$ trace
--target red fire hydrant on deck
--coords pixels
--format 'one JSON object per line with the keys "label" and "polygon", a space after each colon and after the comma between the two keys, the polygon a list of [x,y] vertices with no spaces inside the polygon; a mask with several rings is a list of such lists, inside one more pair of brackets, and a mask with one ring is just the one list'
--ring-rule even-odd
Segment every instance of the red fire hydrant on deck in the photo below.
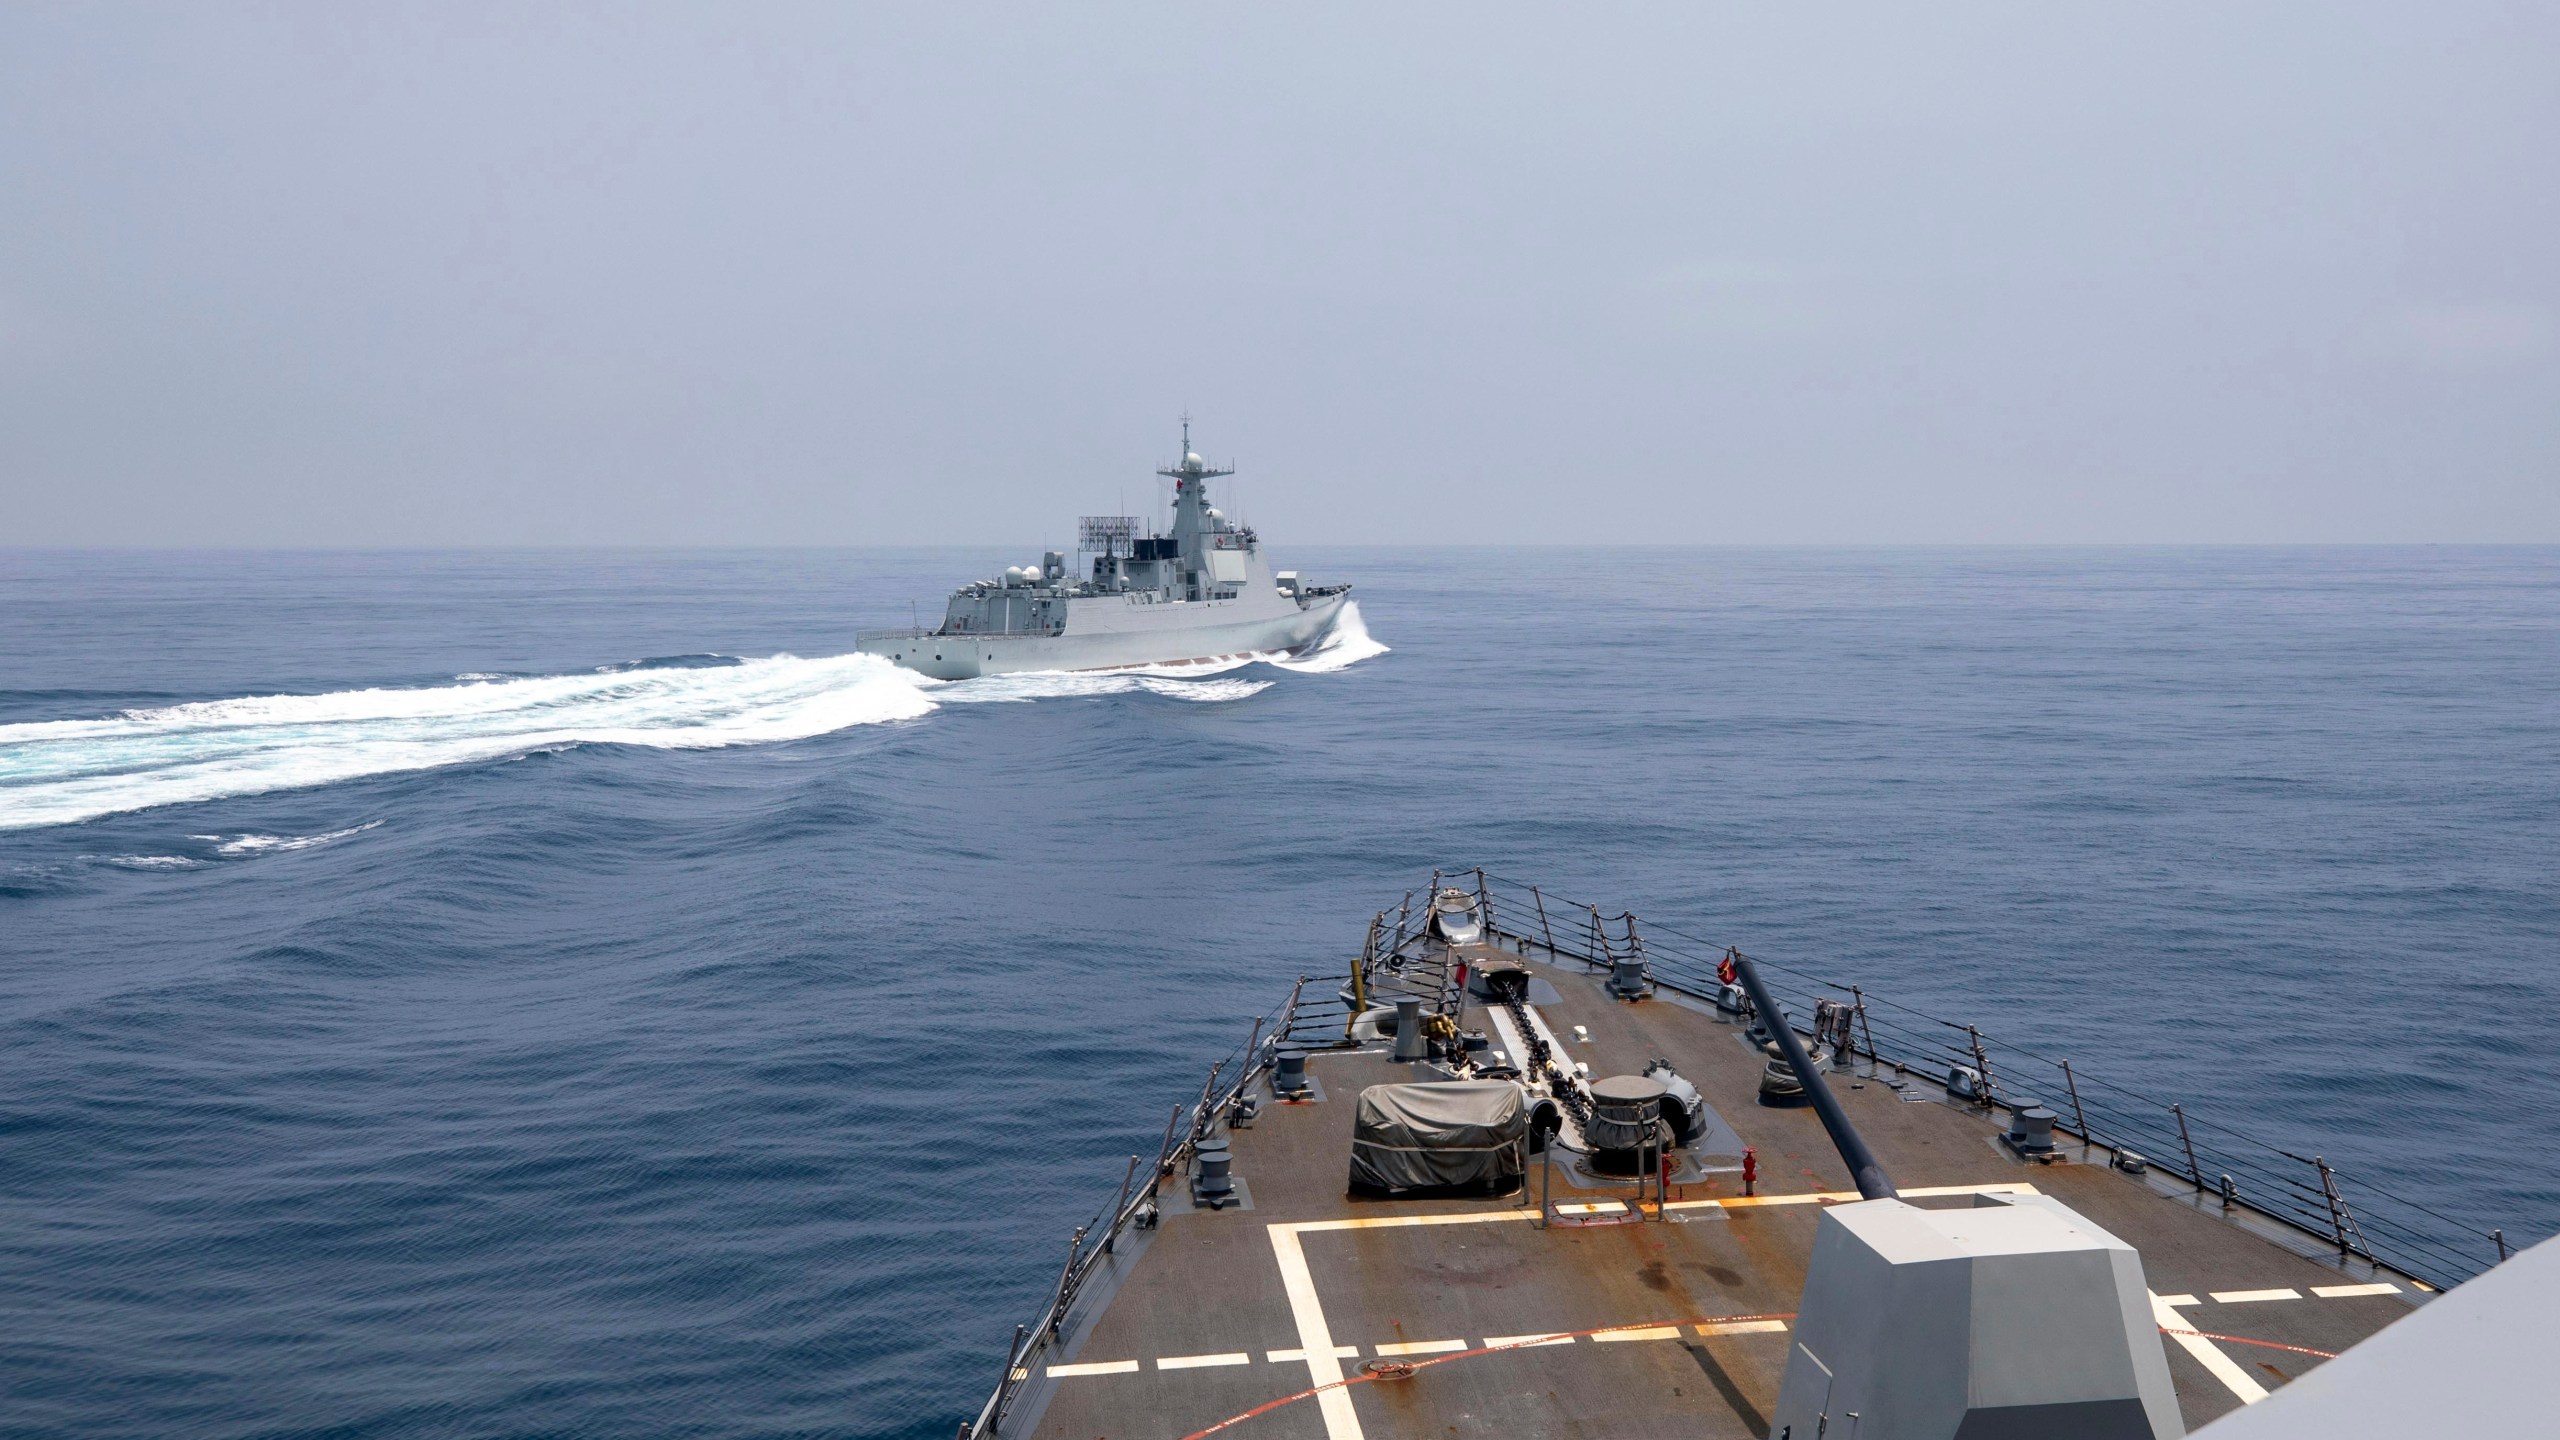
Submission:
{"label": "red fire hydrant on deck", "polygon": [[1742,1173],[1746,1197],[1756,1193],[1754,1188],[1756,1179],[1756,1149],[1746,1146],[1742,1162]]}

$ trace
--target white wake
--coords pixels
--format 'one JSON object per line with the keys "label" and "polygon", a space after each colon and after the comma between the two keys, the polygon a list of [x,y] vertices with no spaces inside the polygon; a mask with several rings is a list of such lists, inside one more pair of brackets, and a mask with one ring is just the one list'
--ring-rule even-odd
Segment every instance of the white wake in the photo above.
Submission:
{"label": "white wake", "polygon": [[[806,659],[784,655],[714,666],[612,669],[594,674],[480,679],[451,685],[237,698],[130,711],[109,718],[0,724],[0,829],[58,825],[142,809],[325,785],[371,776],[482,762],[585,744],[619,744],[674,749],[713,748],[797,740],[858,726],[917,718],[944,704],[1017,702],[1140,691],[1204,704],[1242,699],[1267,688],[1271,681],[1139,673],[1037,673],[937,683],[868,654]],[[1318,651],[1282,666],[1319,674],[1383,652],[1348,606],[1342,621]],[[242,836],[220,847],[229,856],[327,843],[353,831],[318,837]],[[181,857],[129,857],[140,865],[187,864]]]}
{"label": "white wake", "polygon": [[1271,662],[1284,669],[1302,673],[1333,673],[1365,660],[1388,653],[1391,648],[1373,638],[1367,628],[1356,601],[1346,601],[1340,615],[1312,652],[1295,658],[1278,658]]}

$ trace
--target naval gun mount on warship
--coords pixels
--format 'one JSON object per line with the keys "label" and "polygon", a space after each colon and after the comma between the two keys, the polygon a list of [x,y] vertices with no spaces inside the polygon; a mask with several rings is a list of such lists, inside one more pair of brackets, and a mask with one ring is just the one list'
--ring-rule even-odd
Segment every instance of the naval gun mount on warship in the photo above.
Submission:
{"label": "naval gun mount on warship", "polygon": [[1758,1013],[1782,1019],[1766,1026],[1848,1168],[1863,1199],[1822,1211],[1770,1434],[1778,1440],[1824,1437],[1836,1422],[1863,1440],[2004,1440],[2067,1435],[2093,1440],[2173,1440],[2186,1434],[2139,1256],[2132,1247],[2050,1196],[1976,1193],[1962,1209],[1925,1209],[1902,1200],[1750,961],[1736,956],[1731,966]]}
{"label": "naval gun mount on warship", "polygon": [[[1743,972],[1740,951],[1479,871],[1459,890],[1441,873],[1373,917],[1348,971],[1304,975],[1170,1118],[1154,1162],[1133,1155],[1108,1206],[1078,1232],[1043,1310],[1005,1346],[997,1385],[960,1431],[972,1440],[1251,1433],[1302,1440],[1481,1440],[1674,1433],[1712,1440],[2174,1436],[2328,1373],[2322,1363],[2506,1257],[2503,1231],[2466,1231],[2320,1160],[2238,1141],[2175,1105],[2156,1106],[1996,1036],[1770,960]],[[1440,1092],[1395,1134],[1359,1100],[1379,1085]],[[1483,1110],[1434,1118],[1472,1089]]]}
{"label": "naval gun mount on warship", "polygon": [[[2139,1255],[2125,1242],[2049,1195],[1987,1192],[1922,1204],[1904,1200],[1824,1079],[1828,1051],[1810,1052],[1750,960],[1735,954],[1724,969],[1785,1085],[1762,1082],[1763,1104],[1809,1104],[1837,1151],[1860,1198],[1822,1208],[1769,1433],[1773,1440],[1825,1440],[1834,1430],[1866,1440],[2173,1440],[2186,1434]],[[1361,1091],[1350,1144],[1352,1193],[1407,1198],[1501,1195],[1524,1186],[1537,1154],[1540,1225],[1562,1215],[1553,1199],[1552,1165],[1559,1150],[1589,1179],[1632,1178],[1639,1186],[1635,1208],[1664,1205],[1681,1149],[1695,1147],[1723,1124],[1689,1081],[1660,1059],[1638,1074],[1591,1079],[1587,1065],[1565,1065],[1532,1008],[1529,966],[1485,952],[1475,896],[1450,888],[1432,896],[1417,960],[1439,956],[1463,993],[1484,998],[1505,1048],[1443,1016],[1423,1017],[1421,997],[1407,994],[1354,1020],[1426,1076],[1418,1082],[1374,1084]],[[1637,998],[1640,976],[1612,974],[1620,998]]]}

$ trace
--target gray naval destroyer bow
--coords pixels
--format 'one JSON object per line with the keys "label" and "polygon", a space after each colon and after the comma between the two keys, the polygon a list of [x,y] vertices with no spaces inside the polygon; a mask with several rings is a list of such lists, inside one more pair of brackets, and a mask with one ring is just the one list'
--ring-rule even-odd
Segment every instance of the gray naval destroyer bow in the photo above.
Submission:
{"label": "gray naval destroyer bow", "polygon": [[1256,532],[1229,519],[1209,501],[1208,482],[1234,473],[1208,464],[1192,448],[1185,419],[1181,460],[1156,472],[1174,481],[1174,515],[1170,533],[1141,534],[1136,516],[1087,516],[1080,521],[1078,557],[1087,562],[1081,573],[1072,573],[1066,552],[1049,551],[1038,566],[1020,566],[953,591],[940,627],[866,632],[857,635],[857,649],[942,680],[1002,673],[1215,663],[1260,655],[1302,653],[1322,643],[1347,604],[1350,585],[1308,586],[1293,572],[1273,572]]}
{"label": "gray naval destroyer bow", "polygon": [[2160,1100],[2116,1088],[2029,1044],[1894,1004],[1872,992],[1496,875],[1442,870],[1400,902],[1337,930],[1349,974],[1306,974],[1167,1120],[1154,1165],[1132,1154],[1108,1206],[1074,1233],[1043,1312],[1011,1333],[992,1395],[957,1429],[963,1440],[1651,1440],[2325,1440],[2554,1434],[2550,1336],[2560,1329],[2560,1239],[2511,1256],[2506,1239]]}

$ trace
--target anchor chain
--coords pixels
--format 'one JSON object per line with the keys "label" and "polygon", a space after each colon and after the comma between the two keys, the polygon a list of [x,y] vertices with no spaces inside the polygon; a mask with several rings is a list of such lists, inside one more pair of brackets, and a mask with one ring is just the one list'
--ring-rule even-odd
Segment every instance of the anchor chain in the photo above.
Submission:
{"label": "anchor chain", "polygon": [[1578,1129],[1587,1127],[1589,1116],[1588,1103],[1574,1079],[1555,1064],[1552,1051],[1528,1016],[1525,1001],[1516,997],[1507,997],[1501,1003],[1511,1016],[1526,1052],[1526,1070],[1532,1076],[1544,1080],[1549,1093],[1572,1119]]}

